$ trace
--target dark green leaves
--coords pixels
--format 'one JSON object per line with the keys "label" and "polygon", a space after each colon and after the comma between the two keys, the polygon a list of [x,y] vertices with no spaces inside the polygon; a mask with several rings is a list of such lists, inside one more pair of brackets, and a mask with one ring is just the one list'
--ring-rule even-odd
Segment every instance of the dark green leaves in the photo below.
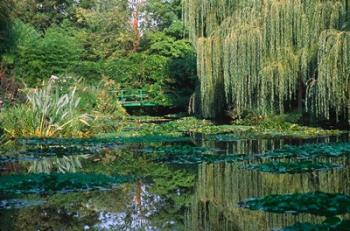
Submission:
{"label": "dark green leaves", "polygon": [[1,200],[0,203],[0,209],[18,209],[26,207],[34,206],[38,206],[44,204],[45,202],[46,201],[32,200],[14,199],[9,199],[7,200]]}
{"label": "dark green leaves", "polygon": [[342,194],[333,194],[321,192],[311,192],[307,193],[301,193],[278,195],[271,195],[260,198],[253,199],[247,200],[241,203],[241,207],[253,210],[260,210],[268,212],[281,213],[307,213],[329,217],[350,212],[350,196]]}
{"label": "dark green leaves", "polygon": [[265,172],[278,173],[300,173],[317,171],[322,170],[327,170],[341,167],[341,166],[329,163],[324,163],[308,161],[303,161],[301,162],[271,162],[260,164],[254,164],[248,165],[244,168]]}
{"label": "dark green leaves", "polygon": [[326,144],[328,143],[312,144],[307,144],[299,146],[285,146],[284,148],[268,152],[263,155],[262,158],[276,158],[293,157],[297,157],[301,159],[305,159],[318,157],[322,156],[333,157],[338,157],[344,155],[350,155],[350,142],[345,143],[334,143]]}
{"label": "dark green leaves", "polygon": [[72,173],[62,174],[55,173],[51,174],[38,174],[16,175],[8,175],[0,177],[0,192],[7,193],[34,193],[47,194],[59,192],[84,191],[90,190],[103,189],[111,189],[113,186],[131,181],[132,178],[124,176],[110,176],[98,174]]}
{"label": "dark green leaves", "polygon": [[297,223],[291,226],[281,229],[284,231],[341,231],[348,230],[350,226],[350,221],[348,220],[341,220],[340,218],[336,217],[330,217],[332,218],[328,218],[321,224],[301,223]]}

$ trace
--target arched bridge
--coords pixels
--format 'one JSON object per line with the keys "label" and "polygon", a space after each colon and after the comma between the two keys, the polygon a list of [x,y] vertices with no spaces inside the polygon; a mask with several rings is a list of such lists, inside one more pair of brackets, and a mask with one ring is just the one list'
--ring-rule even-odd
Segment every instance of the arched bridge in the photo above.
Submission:
{"label": "arched bridge", "polygon": [[129,90],[121,90],[118,98],[123,107],[151,107],[158,106],[157,103],[153,102],[150,99],[149,101],[149,96],[146,91],[145,91],[141,89],[133,89]]}

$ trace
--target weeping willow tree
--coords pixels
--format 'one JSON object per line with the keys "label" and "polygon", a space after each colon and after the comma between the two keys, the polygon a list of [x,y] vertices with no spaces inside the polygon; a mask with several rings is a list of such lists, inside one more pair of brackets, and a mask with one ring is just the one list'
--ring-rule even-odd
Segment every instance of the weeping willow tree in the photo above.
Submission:
{"label": "weeping willow tree", "polygon": [[347,117],[350,124],[350,33],[341,31],[331,30],[327,30],[321,33],[319,44],[320,46],[318,53],[318,79],[310,79],[310,82],[308,92],[308,98],[310,98],[310,109],[317,115],[323,116],[328,119],[330,119],[330,112],[335,112],[336,119]]}
{"label": "weeping willow tree", "polygon": [[[302,102],[306,100],[305,87],[313,94],[307,94],[309,102],[313,102],[312,111],[319,117],[329,118],[330,112],[334,111],[345,118],[349,118],[349,74],[348,69],[350,56],[348,47],[350,0],[210,0],[184,0],[184,18],[190,32],[190,38],[198,53],[198,73],[200,81],[198,109],[203,117],[210,118],[222,117],[224,110],[233,108],[239,116],[244,110],[254,110],[260,113],[277,112],[283,112],[297,102]],[[331,83],[327,80],[332,79]]]}

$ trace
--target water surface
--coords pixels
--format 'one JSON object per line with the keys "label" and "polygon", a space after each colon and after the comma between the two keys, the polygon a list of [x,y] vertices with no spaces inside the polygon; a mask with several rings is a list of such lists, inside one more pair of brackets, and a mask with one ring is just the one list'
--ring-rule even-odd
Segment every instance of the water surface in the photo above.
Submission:
{"label": "water surface", "polygon": [[[241,140],[232,133],[212,136],[197,135],[192,137],[146,137],[134,139],[55,139],[47,140],[34,139],[12,141],[2,145],[0,151],[0,230],[244,230],[275,230],[301,223],[321,224],[328,218],[336,216],[342,220],[348,220],[347,207],[340,209],[332,205],[335,215],[316,214],[309,210],[295,211],[286,209],[272,212],[264,207],[256,209],[245,206],[247,201],[272,195],[287,195],[295,193],[321,192],[345,196],[350,195],[350,170],[349,166],[350,146],[348,134],[337,137],[322,137],[310,139],[277,138],[271,139],[249,139]],[[309,207],[326,205],[331,206],[325,202],[316,203],[311,196]],[[287,202],[277,201],[276,206],[289,208]]]}

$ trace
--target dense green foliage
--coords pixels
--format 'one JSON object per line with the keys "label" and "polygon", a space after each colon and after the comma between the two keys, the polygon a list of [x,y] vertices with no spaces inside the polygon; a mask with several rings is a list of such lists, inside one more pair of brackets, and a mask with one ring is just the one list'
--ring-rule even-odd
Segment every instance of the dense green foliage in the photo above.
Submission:
{"label": "dense green foliage", "polygon": [[[150,99],[160,105],[186,108],[187,102],[193,90],[196,73],[196,63],[195,54],[190,44],[183,37],[185,33],[181,20],[181,2],[177,0],[166,2],[159,0],[148,1],[140,4],[139,9],[141,14],[139,33],[142,34],[139,48],[134,51],[133,44],[135,38],[133,29],[130,20],[133,9],[126,0],[121,1],[117,0],[102,1],[94,0],[75,1],[71,0],[58,1],[54,0],[35,0],[15,1],[5,0],[0,7],[0,37],[1,63],[8,73],[16,76],[30,86],[36,86],[53,75],[62,76],[69,75],[78,76],[95,85],[105,75],[121,84],[121,88],[132,89],[142,89],[148,92]],[[10,8],[13,12],[10,18]]]}
{"label": "dense green foliage", "polygon": [[[234,114],[240,116],[245,110],[253,110],[259,113],[276,112],[281,112],[295,108],[297,103],[300,110],[305,98],[310,103],[306,109],[312,110],[318,119],[330,119],[333,113],[337,119],[349,120],[350,93],[349,78],[349,16],[350,12],[348,0],[326,1],[303,1],[299,0],[285,1],[278,1],[274,0],[262,1],[253,0],[245,1],[240,0],[228,1],[185,0],[185,18],[190,31],[190,37],[197,51],[200,86],[196,93],[199,98],[196,102],[196,112],[207,118],[223,117],[225,110],[234,110]],[[307,87],[307,94],[303,93]]]}
{"label": "dense green foliage", "polygon": [[112,92],[118,90],[119,86],[113,81],[108,79],[103,79],[95,86],[70,78],[56,79],[55,75],[46,83],[40,88],[32,89],[27,89],[26,98],[26,103],[4,108],[0,114],[0,123],[7,134],[13,137],[20,136],[37,136],[41,137],[62,136],[71,136],[73,135],[80,136],[111,130],[116,131],[119,125],[117,121],[122,118],[126,113]]}
{"label": "dense green foliage", "polygon": [[[304,126],[299,122],[307,122],[303,111],[288,113],[298,107],[322,120],[347,121],[350,113],[349,0],[75,0],[0,0],[0,230],[217,230],[269,230],[283,227],[287,230],[319,229],[324,230],[340,230],[349,225],[350,204],[349,189],[344,183],[350,176],[349,160],[350,152],[349,133],[338,130],[328,130]],[[128,114],[145,112],[172,113],[187,109],[190,100],[189,110],[200,117],[225,119],[214,121],[191,117],[183,113],[160,116],[132,116]],[[137,105],[136,98],[152,103],[152,108],[127,108],[125,100]],[[134,97],[131,92],[142,92],[140,97]]]}
{"label": "dense green foliage", "polygon": [[8,46],[9,39],[10,25],[10,13],[12,6],[12,0],[4,0],[0,2],[0,56]]}

